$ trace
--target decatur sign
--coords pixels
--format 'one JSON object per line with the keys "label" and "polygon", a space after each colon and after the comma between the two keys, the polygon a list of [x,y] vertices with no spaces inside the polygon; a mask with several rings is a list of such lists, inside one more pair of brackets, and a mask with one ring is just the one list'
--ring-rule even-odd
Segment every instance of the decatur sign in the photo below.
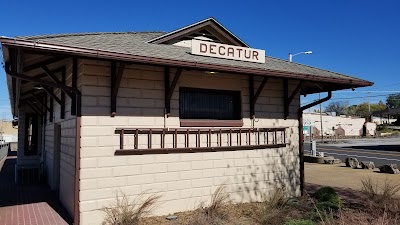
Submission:
{"label": "decatur sign", "polygon": [[195,55],[200,55],[212,57],[230,59],[244,61],[254,62],[261,63],[265,63],[265,51],[257,49],[242,47],[235,46],[204,41],[193,39],[192,42],[192,48],[191,53]]}

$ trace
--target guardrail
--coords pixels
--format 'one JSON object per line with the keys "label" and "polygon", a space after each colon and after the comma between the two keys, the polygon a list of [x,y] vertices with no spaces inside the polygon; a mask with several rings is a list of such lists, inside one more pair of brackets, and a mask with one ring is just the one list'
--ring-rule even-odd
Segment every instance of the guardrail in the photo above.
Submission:
{"label": "guardrail", "polygon": [[8,152],[10,148],[10,143],[5,143],[7,144],[0,144],[0,161],[2,161],[8,154]]}

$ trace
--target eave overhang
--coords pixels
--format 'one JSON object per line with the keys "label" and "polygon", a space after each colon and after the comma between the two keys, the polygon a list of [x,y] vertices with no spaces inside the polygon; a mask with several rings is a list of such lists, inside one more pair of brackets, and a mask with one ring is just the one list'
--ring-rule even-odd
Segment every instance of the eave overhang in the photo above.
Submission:
{"label": "eave overhang", "polygon": [[255,75],[303,81],[310,84],[318,83],[323,85],[315,86],[311,84],[309,89],[305,88],[301,89],[301,94],[310,94],[322,92],[369,86],[373,85],[373,83],[365,80],[357,79],[336,78],[312,74],[298,73],[283,71],[242,67],[229,66],[225,65],[204,63],[178,60],[162,58],[150,57],[118,52],[113,52],[105,50],[71,46],[58,44],[53,44],[13,38],[4,37],[0,37],[0,41],[4,47],[21,48],[39,52],[45,52],[57,55],[79,56],[85,58],[122,61],[126,62],[157,65],[190,69],[194,69],[221,72],[240,74]]}

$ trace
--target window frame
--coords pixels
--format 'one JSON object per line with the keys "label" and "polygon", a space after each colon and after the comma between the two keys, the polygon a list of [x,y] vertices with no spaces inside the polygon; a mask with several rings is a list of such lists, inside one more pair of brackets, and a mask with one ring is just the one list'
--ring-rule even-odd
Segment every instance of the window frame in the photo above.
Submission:
{"label": "window frame", "polygon": [[[179,112],[180,126],[183,127],[242,127],[243,125],[242,97],[241,91],[230,90],[212,89],[199,88],[185,87],[179,87]],[[205,93],[224,94],[233,96],[235,102],[236,102],[233,114],[237,114],[234,116],[237,118],[227,119],[203,118],[189,118],[185,116],[182,116],[182,93],[184,92],[201,93]]]}

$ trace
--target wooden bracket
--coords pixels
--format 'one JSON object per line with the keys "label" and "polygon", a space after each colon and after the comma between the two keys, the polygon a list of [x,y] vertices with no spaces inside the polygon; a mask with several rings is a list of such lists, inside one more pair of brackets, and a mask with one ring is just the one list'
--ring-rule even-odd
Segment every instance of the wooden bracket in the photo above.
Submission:
{"label": "wooden bracket", "polygon": [[39,100],[39,99],[35,94],[31,93],[31,96],[43,107],[48,111],[50,111],[50,108]]}
{"label": "wooden bracket", "polygon": [[[66,84],[59,80],[55,74],[45,66],[40,67],[42,68],[47,75],[48,76],[54,81],[54,83],[58,84],[59,85],[66,86]],[[73,93],[72,95],[72,92],[61,89],[64,92],[72,99],[74,95]],[[61,71],[64,76],[65,76],[65,66]]]}
{"label": "wooden bracket", "polygon": [[63,105],[62,104],[61,98],[60,100],[55,94],[54,95],[53,88],[49,88],[45,86],[42,86],[43,88],[50,96],[51,97],[55,100],[56,100],[59,105]]}
{"label": "wooden bracket", "polygon": [[283,80],[284,98],[284,119],[288,119],[287,118],[289,115],[289,107],[291,103],[297,94],[300,90],[302,86],[303,81],[300,81],[296,87],[291,94],[289,98],[288,91],[289,93],[288,86],[288,80],[286,79]]}
{"label": "wooden bracket", "polygon": [[28,104],[29,107],[38,114],[42,116],[43,115],[41,111],[40,112],[40,108],[39,110],[31,101],[27,101],[24,103]]}
{"label": "wooden bracket", "polygon": [[50,107],[49,118],[49,122],[53,122],[53,113],[54,109],[53,104],[53,99],[57,101],[56,99],[58,99],[57,96],[55,96],[53,92],[53,88],[51,88],[47,91],[46,89],[46,91],[50,96],[50,102],[49,109]]}
{"label": "wooden bracket", "polygon": [[56,57],[45,60],[41,62],[30,65],[25,66],[23,70],[23,72],[27,72],[41,67],[44,66],[46,66],[50,64],[58,62],[67,58],[63,56],[59,56],[61,57]]}
{"label": "wooden bracket", "polygon": [[[78,71],[77,58],[73,58],[72,67],[72,88],[77,89],[77,83]],[[71,99],[71,115],[76,115],[77,113],[77,97],[75,93]]]}
{"label": "wooden bracket", "polygon": [[[65,100],[66,102],[65,96],[65,92],[61,90],[61,97],[60,95],[61,99],[61,103],[62,101],[61,107],[60,118],[63,119],[65,118]],[[65,70],[62,71],[61,80],[61,84],[66,85],[66,83]],[[72,98],[74,97],[70,95],[71,99]]]}
{"label": "wooden bracket", "polygon": [[169,83],[169,69],[167,66],[165,69],[165,88],[166,86],[165,95],[165,102],[166,114],[169,115],[170,113],[170,102],[174,91],[180,77],[182,73],[182,68],[178,68],[176,72],[173,80],[170,86]]}
{"label": "wooden bracket", "polygon": [[116,67],[116,62],[112,62],[111,65],[111,117],[114,117],[116,114],[116,104],[118,92],[122,78],[126,65],[127,64],[122,62],[118,64],[120,65],[119,66],[118,71]]}
{"label": "wooden bracket", "polygon": [[264,77],[262,81],[255,94],[254,93],[254,77],[255,76],[251,75],[249,77],[249,87],[250,105],[250,118],[255,118],[255,105],[261,93],[269,79],[268,77]]}

